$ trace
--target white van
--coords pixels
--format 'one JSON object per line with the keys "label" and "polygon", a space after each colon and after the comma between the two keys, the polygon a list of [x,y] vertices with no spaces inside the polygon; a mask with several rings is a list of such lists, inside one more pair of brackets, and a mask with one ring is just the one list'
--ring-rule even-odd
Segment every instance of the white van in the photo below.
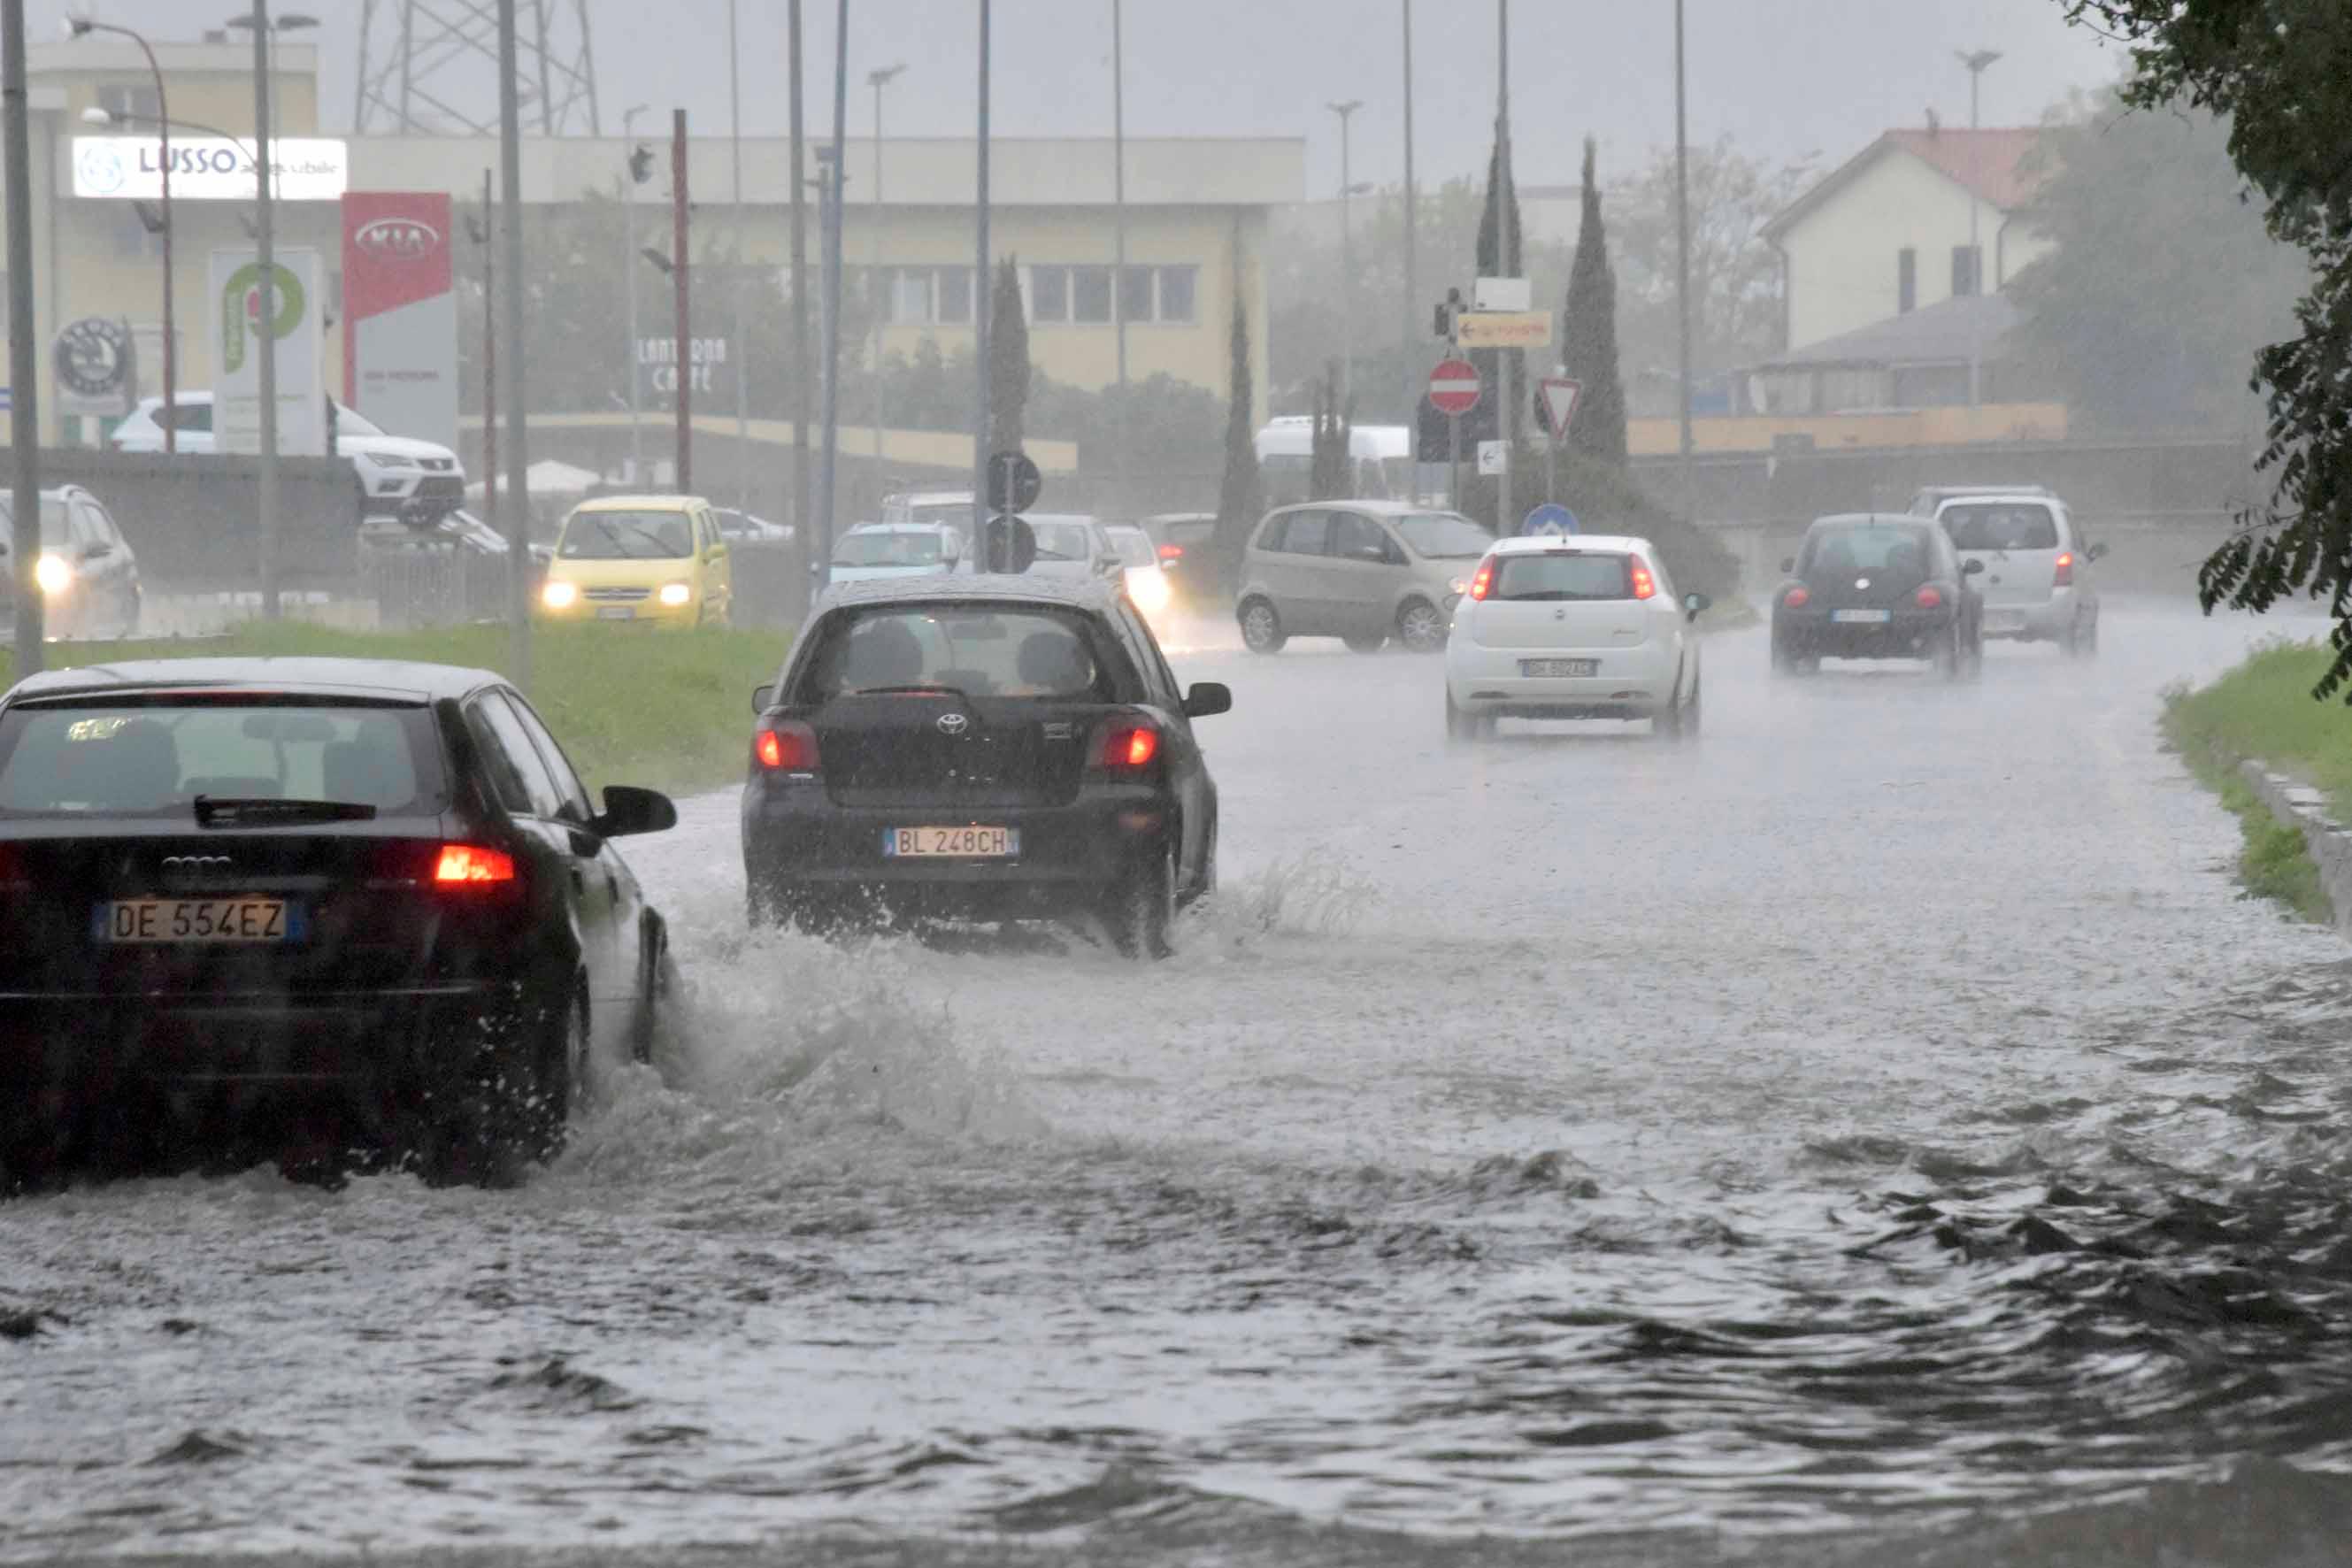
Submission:
{"label": "white van", "polygon": [[[1350,451],[1354,470],[1350,487],[1354,499],[1386,500],[1436,505],[1444,494],[1444,465],[1416,465],[1413,455],[1413,429],[1407,426],[1357,426],[1350,428]],[[1255,441],[1267,510],[1309,500],[1314,419],[1308,416],[1276,416],[1257,432]]]}

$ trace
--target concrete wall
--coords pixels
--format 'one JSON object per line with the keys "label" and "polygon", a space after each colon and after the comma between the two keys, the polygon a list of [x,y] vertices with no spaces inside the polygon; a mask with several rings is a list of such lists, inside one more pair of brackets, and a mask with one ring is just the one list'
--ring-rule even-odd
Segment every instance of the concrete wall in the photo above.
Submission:
{"label": "concrete wall", "polygon": [[2352,937],[2352,831],[2335,819],[2324,795],[2291,778],[2271,771],[2256,761],[2242,764],[2241,773],[2256,795],[2279,822],[2300,832],[2318,873],[2321,887],[2330,905],[2338,933]]}

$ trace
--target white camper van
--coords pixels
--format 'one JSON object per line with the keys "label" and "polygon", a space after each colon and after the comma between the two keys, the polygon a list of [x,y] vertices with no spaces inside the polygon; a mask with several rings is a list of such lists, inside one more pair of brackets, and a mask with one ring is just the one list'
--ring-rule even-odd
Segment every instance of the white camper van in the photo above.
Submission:
{"label": "white camper van", "polygon": [[[1435,504],[1444,494],[1445,476],[1444,465],[1416,465],[1413,457],[1413,430],[1408,426],[1358,426],[1350,428],[1350,453],[1355,469],[1350,489],[1356,498]],[[1276,416],[1256,433],[1255,444],[1260,466],[1265,506],[1270,509],[1309,500],[1314,419],[1308,416]]]}

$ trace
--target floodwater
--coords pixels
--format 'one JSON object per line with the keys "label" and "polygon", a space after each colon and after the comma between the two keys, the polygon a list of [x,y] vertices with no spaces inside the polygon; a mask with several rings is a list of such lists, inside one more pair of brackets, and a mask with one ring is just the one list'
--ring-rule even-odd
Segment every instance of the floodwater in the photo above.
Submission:
{"label": "floodwater", "polygon": [[1857,668],[1774,684],[1756,632],[1710,641],[1703,742],[1674,750],[1610,726],[1523,728],[1466,751],[1444,744],[1436,662],[1303,643],[1271,659],[1209,647],[1179,652],[1180,675],[1230,681],[1237,710],[1200,726],[1223,792],[1223,885],[1164,965],[1137,966],[1047,933],[828,944],[744,931],[731,794],[687,802],[681,829],[631,854],[672,919],[692,993],[666,1082],[642,1068],[613,1083],[560,1163],[519,1192],[436,1191],[394,1175],[324,1192],[263,1173],[104,1185],[0,1206],[0,1304],[27,1336],[0,1339],[0,1556],[535,1550],[675,1561],[683,1547],[783,1542],[794,1562],[1596,1562],[1944,1563],[2337,1562],[2351,1526],[2352,1290],[2352,969],[2338,938],[2236,896],[2236,826],[2157,744],[2158,689],[2226,666],[2263,627],[2155,605],[2111,606],[2097,663],[1997,646],[1975,685]]}

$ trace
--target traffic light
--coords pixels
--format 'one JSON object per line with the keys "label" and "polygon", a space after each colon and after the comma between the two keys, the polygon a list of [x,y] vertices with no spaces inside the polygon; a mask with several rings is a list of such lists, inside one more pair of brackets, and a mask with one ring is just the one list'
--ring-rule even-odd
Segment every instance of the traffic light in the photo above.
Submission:
{"label": "traffic light", "polygon": [[651,176],[654,156],[650,148],[641,142],[631,153],[627,160],[631,179],[639,185],[647,183]]}

